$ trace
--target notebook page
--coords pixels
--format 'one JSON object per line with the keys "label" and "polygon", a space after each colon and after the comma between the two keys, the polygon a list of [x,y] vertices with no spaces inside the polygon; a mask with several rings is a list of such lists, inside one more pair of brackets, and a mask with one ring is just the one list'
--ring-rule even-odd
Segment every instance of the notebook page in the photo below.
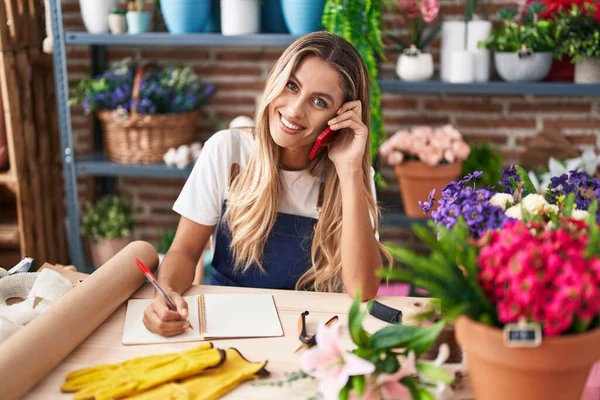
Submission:
{"label": "notebook page", "polygon": [[282,336],[283,332],[272,294],[204,294],[206,321],[206,338],[231,337],[265,337]]}
{"label": "notebook page", "polygon": [[198,296],[183,296],[188,305],[189,318],[192,328],[187,330],[180,335],[172,337],[164,337],[149,331],[142,322],[144,310],[151,303],[152,299],[132,299],[128,301],[122,341],[123,345],[146,344],[169,343],[200,341],[203,339],[199,332],[198,305]]}

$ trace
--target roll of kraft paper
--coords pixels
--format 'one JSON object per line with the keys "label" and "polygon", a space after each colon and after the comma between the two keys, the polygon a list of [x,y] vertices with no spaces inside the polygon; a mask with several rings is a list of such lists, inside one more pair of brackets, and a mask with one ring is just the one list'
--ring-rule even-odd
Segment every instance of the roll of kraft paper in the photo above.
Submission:
{"label": "roll of kraft paper", "polygon": [[74,287],[52,307],[32,321],[0,346],[0,374],[2,378],[2,399],[16,399],[23,395],[50,372],[133,294],[143,284],[145,277],[140,272],[135,262],[136,257],[154,271],[158,263],[157,252],[151,244],[141,241],[131,243],[78,285]]}

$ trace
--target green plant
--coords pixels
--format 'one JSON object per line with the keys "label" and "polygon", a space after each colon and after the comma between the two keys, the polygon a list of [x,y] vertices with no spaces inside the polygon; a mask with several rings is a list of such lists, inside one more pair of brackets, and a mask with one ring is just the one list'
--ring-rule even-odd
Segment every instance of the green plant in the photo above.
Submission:
{"label": "green plant", "polygon": [[477,183],[476,188],[483,188],[496,185],[502,178],[501,172],[503,163],[503,157],[494,149],[490,143],[486,142],[481,143],[476,142],[471,144],[471,151],[467,159],[463,162],[462,173],[464,175],[470,174],[476,171],[480,171],[483,172],[483,176]]}
{"label": "green plant", "polygon": [[115,8],[110,11],[110,14],[117,15],[125,15],[127,12],[127,10],[120,8]]}
{"label": "green plant", "polygon": [[87,203],[85,212],[82,219],[82,231],[86,236],[90,236],[96,239],[110,239],[126,237],[130,236],[134,225],[133,215],[131,206],[117,196],[113,195],[109,195],[104,197],[94,204]]}
{"label": "green plant", "polygon": [[498,16],[503,22],[502,26],[494,30],[486,40],[479,42],[478,47],[483,47],[498,52],[516,52],[522,50],[523,48],[530,49],[536,52],[551,52],[555,50],[556,44],[556,38],[555,25],[553,21],[539,19],[539,14],[545,9],[545,5],[538,3],[530,3],[527,8],[525,15],[520,18],[517,8],[505,8],[499,11]]}
{"label": "green plant", "polygon": [[571,57],[571,62],[574,63],[581,61],[584,56],[593,57],[600,57],[600,23],[594,16],[596,9],[595,4],[584,3],[584,10],[573,3],[571,10],[559,12],[556,23],[557,45],[554,56],[558,59],[567,56]]}
{"label": "green plant", "polygon": [[468,22],[472,20],[475,15],[480,15],[482,19],[487,20],[489,16],[488,13],[487,7],[484,0],[465,0],[465,21]]}
{"label": "green plant", "polygon": [[[355,46],[362,57],[367,67],[371,82],[370,104],[371,110],[371,156],[374,161],[380,146],[385,139],[386,134],[382,121],[381,94],[377,79],[378,75],[377,57],[384,58],[382,36],[380,21],[382,10],[382,5],[379,1],[349,0],[327,0],[324,9],[322,19],[323,25],[327,31],[339,35]],[[377,181],[380,185],[384,180],[377,174]]]}
{"label": "green plant", "polygon": [[176,229],[169,229],[165,231],[159,236],[159,237],[157,241],[157,246],[156,246],[158,254],[166,254],[168,251],[174,239],[176,231]]}
{"label": "green plant", "polygon": [[129,0],[128,3],[128,11],[141,12],[146,11],[150,11],[147,9],[151,7],[155,4],[154,0]]}

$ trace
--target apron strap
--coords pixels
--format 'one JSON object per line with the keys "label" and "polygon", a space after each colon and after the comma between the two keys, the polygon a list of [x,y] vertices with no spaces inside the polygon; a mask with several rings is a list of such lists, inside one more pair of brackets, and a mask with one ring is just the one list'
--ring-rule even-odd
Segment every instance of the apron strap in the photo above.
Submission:
{"label": "apron strap", "polygon": [[241,167],[240,166],[240,136],[238,132],[234,133],[232,131],[232,163],[230,167],[229,182],[229,186],[231,186],[235,178],[239,175]]}

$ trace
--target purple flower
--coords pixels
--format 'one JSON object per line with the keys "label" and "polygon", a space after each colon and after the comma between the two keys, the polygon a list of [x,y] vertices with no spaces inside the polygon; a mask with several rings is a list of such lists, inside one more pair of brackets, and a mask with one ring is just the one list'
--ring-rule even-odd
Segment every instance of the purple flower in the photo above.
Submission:
{"label": "purple flower", "polygon": [[516,183],[520,183],[520,179],[514,165],[512,165],[507,169],[503,170],[502,175],[502,180],[498,184],[505,188],[506,193],[514,194],[515,189],[514,188],[511,179]]}
{"label": "purple flower", "polygon": [[434,195],[435,193],[435,189],[432,189],[429,194],[427,202],[423,202],[419,201],[419,206],[423,211],[426,214],[428,214],[433,206],[433,205],[435,201]]}

